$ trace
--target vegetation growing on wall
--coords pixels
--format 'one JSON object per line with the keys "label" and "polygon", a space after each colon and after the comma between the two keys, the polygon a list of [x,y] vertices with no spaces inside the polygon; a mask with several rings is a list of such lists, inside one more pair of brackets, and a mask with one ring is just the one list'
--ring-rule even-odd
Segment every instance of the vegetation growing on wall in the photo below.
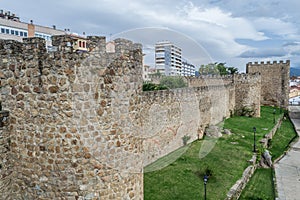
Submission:
{"label": "vegetation growing on wall", "polygon": [[201,75],[226,75],[238,73],[238,69],[234,67],[230,67],[226,66],[226,63],[219,63],[215,62],[217,63],[210,63],[206,65],[201,65],[199,69],[200,76]]}
{"label": "vegetation growing on wall", "polygon": [[173,89],[187,87],[187,84],[182,77],[178,76],[165,76],[160,80],[160,84],[156,84],[149,82],[144,83],[143,86],[143,91],[161,90],[169,89]]}
{"label": "vegetation growing on wall", "polygon": [[184,81],[182,77],[178,76],[166,76],[164,77],[160,80],[160,84],[163,85],[164,85],[171,89],[180,88],[186,87],[187,85],[185,81]]}
{"label": "vegetation growing on wall", "polygon": [[145,82],[143,85],[143,91],[148,91],[161,90],[165,90],[169,88],[165,86],[160,84],[156,84],[149,82]]}

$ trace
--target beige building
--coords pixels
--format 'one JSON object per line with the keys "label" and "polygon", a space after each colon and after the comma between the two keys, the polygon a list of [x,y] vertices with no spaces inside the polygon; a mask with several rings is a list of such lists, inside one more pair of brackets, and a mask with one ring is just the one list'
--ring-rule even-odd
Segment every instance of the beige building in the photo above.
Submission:
{"label": "beige building", "polygon": [[21,19],[14,14],[10,12],[9,11],[5,12],[2,10],[0,10],[0,39],[9,39],[16,40],[22,42],[23,37],[24,38],[31,37],[40,37],[45,39],[47,47],[52,45],[51,44],[51,36],[56,35],[61,35],[66,33],[66,31],[56,29],[56,27],[55,26],[51,27],[47,27],[33,24],[33,22],[31,19],[30,23],[26,23],[19,20]]}

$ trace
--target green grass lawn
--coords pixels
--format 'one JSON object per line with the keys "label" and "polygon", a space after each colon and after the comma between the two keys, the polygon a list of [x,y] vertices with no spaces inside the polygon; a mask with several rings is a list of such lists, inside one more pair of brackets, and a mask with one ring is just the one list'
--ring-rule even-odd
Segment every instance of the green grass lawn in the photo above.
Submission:
{"label": "green grass lawn", "polygon": [[[275,199],[274,195],[273,174],[272,169],[257,169],[254,175],[251,179],[247,186],[244,190],[240,198],[241,199],[251,199],[256,200],[260,199],[267,200]],[[282,122],[281,126],[273,137],[269,151],[271,152],[272,158],[274,160],[281,156],[288,148],[290,142],[297,137],[297,133],[294,129],[293,125],[289,119],[287,119]]]}
{"label": "green grass lawn", "polygon": [[270,151],[272,155],[272,160],[274,160],[278,158],[288,149],[288,145],[297,137],[297,134],[295,130],[294,129],[293,125],[289,119],[285,119],[287,120],[283,120],[283,121],[280,128],[279,128],[277,132],[273,138],[271,142]]}
{"label": "green grass lawn", "polygon": [[[145,168],[145,171],[153,171],[144,174],[144,200],[172,200],[176,199],[185,200],[203,199],[204,193],[203,179],[206,169],[212,170],[212,176],[209,178],[207,186],[207,199],[224,199],[229,190],[237,180],[241,177],[244,170],[248,165],[247,161],[252,157],[253,143],[253,127],[255,126],[257,130],[257,141],[263,137],[267,133],[271,130],[274,124],[273,107],[261,107],[261,118],[235,117],[225,120],[224,127],[232,130],[233,134],[229,136],[224,136],[217,140],[216,144],[210,153],[205,157],[200,159],[199,153],[202,145],[207,142],[208,138],[198,141],[193,142],[188,150],[179,158],[176,161],[160,170],[154,171],[146,168],[161,164],[152,164]],[[156,161],[163,163],[167,158]],[[280,115],[277,111],[276,118]],[[171,158],[174,154],[170,154]]]}
{"label": "green grass lawn", "polygon": [[249,182],[246,187],[243,191],[242,194],[239,199],[242,200],[273,200],[275,199],[274,190],[273,177],[273,173],[271,168],[267,169],[259,168],[261,169],[257,169]]}

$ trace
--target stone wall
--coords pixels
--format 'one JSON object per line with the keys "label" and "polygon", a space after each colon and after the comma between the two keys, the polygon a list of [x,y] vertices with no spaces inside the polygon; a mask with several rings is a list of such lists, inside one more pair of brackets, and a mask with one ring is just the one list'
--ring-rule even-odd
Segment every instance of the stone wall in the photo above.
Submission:
{"label": "stone wall", "polygon": [[260,116],[260,103],[261,81],[261,77],[258,73],[256,74],[235,74],[234,76],[235,90],[235,113],[239,115],[251,116],[258,117]]}
{"label": "stone wall", "polygon": [[13,175],[13,166],[11,162],[11,157],[10,146],[11,142],[10,133],[8,129],[8,120],[6,120],[2,124],[4,117],[9,117],[9,115],[7,112],[3,111],[0,110],[0,187],[0,191],[3,187],[5,190],[5,192],[1,193],[1,199],[9,199],[8,196],[12,191],[12,186],[11,179],[13,178],[12,173]]}
{"label": "stone wall", "polygon": [[246,67],[246,73],[260,73],[262,77],[261,84],[261,101],[262,105],[272,105],[280,107],[287,108],[288,104],[289,84],[290,61],[288,59],[286,62],[280,61],[279,62],[275,61],[271,63],[270,61],[263,63],[265,62],[257,63],[259,62],[252,63],[248,63]]}
{"label": "stone wall", "polygon": [[[245,169],[241,178],[232,186],[230,190],[227,194],[227,198],[226,196],[225,200],[238,200],[242,192],[246,185],[247,184],[254,173],[257,167],[256,165],[250,165]],[[256,160],[256,158],[253,159]]]}
{"label": "stone wall", "polygon": [[[142,46],[123,39],[115,39],[113,51],[106,51],[105,37],[89,37],[87,41],[89,52],[74,52],[72,46],[74,39],[69,36],[57,36],[52,39],[54,47],[51,52],[46,52],[44,39],[35,38],[25,39],[24,43],[0,40],[0,60],[1,98],[3,109],[10,111],[9,123],[1,129],[0,136],[1,165],[0,180],[0,193],[8,199],[143,199],[143,167],[182,146],[184,136],[190,136],[190,142],[203,137],[204,130],[207,126],[216,124],[228,117],[238,108],[251,105],[256,111],[254,116],[259,116],[259,98],[254,98],[260,87],[259,77],[254,76],[226,77],[221,79],[214,77],[189,80],[189,88],[164,91],[142,92]],[[240,98],[248,98],[242,102]]]}
{"label": "stone wall", "polygon": [[218,75],[203,75],[205,76],[193,77],[185,77],[185,78],[187,81],[189,87],[196,87],[205,86],[222,85],[226,85],[233,82],[233,76],[231,75],[222,76]]}
{"label": "stone wall", "polygon": [[10,138],[9,151],[5,151],[7,156],[1,156],[2,167],[0,184],[1,196],[6,196],[6,199],[77,199],[81,198],[92,199],[143,199],[143,185],[142,162],[139,158],[142,144],[140,137],[136,137],[139,130],[134,120],[138,118],[137,107],[139,101],[137,93],[141,91],[142,81],[141,72],[142,55],[141,46],[125,40],[115,40],[116,48],[116,53],[112,54],[105,53],[105,38],[90,38],[90,47],[92,51],[88,53],[74,53],[71,46],[72,38],[64,37],[57,37],[53,39],[56,51],[47,54],[43,40],[36,38],[24,40],[24,44],[11,41],[0,41],[1,91],[2,108],[10,111],[10,124],[1,131],[1,136]]}
{"label": "stone wall", "polygon": [[144,157],[144,167],[161,157],[183,146],[183,136],[189,136],[190,138],[189,142],[202,138],[205,128],[210,125],[219,123],[230,116],[230,114],[234,109],[231,98],[234,96],[233,84],[229,85],[209,87],[205,86],[194,88],[187,88],[168,91],[159,91],[145,92],[143,95],[143,103],[142,110],[140,118],[142,126],[141,134],[143,134],[143,147],[145,152]]}

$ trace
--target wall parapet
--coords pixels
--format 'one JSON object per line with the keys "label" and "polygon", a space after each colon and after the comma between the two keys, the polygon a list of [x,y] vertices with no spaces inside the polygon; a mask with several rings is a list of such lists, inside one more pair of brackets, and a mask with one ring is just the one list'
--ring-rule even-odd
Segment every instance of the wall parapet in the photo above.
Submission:
{"label": "wall parapet", "polygon": [[254,62],[249,62],[246,64],[247,66],[260,65],[274,65],[276,66],[278,64],[290,64],[290,60],[286,60],[286,61],[281,60],[279,61],[272,61],[274,62],[269,61],[265,61],[257,62],[258,61]]}
{"label": "wall parapet", "polygon": [[192,87],[187,87],[174,89],[166,90],[145,91],[142,94],[144,101],[146,102],[154,98],[162,98],[160,99],[169,98],[176,98],[189,97],[197,95],[197,94],[210,91],[213,92],[217,90],[224,90],[228,88],[229,87],[233,87],[233,84],[229,83],[231,84],[221,85],[212,85],[208,86]]}

